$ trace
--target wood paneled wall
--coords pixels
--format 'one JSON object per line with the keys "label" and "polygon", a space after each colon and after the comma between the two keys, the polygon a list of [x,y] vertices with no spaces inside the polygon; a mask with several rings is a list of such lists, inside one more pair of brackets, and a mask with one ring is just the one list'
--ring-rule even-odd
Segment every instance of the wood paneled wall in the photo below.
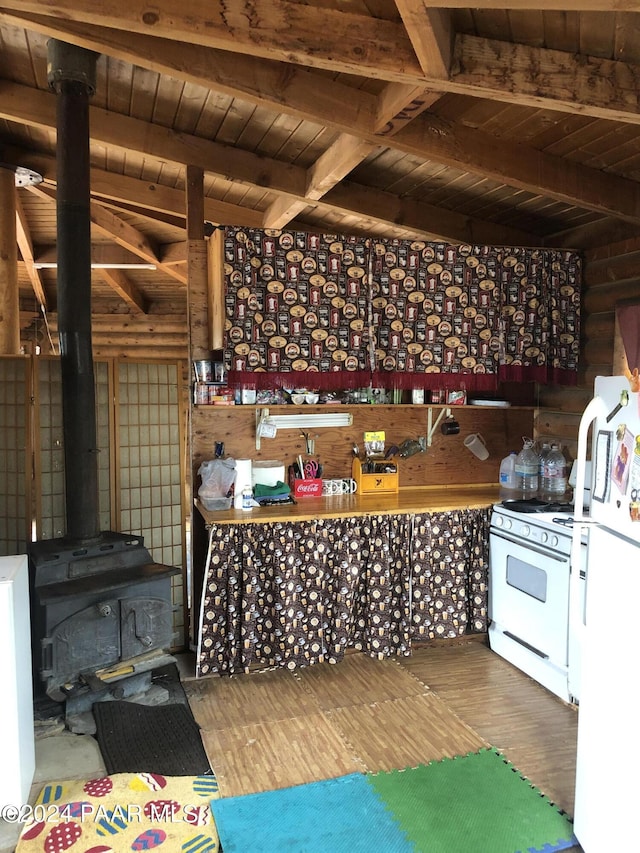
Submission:
{"label": "wood paneled wall", "polygon": [[[442,486],[467,483],[498,483],[500,461],[508,452],[522,448],[522,436],[533,436],[534,409],[530,407],[493,408],[465,406],[451,409],[460,426],[460,433],[452,435],[443,435],[439,426],[434,430],[432,446],[422,453],[400,460],[400,486]],[[432,409],[433,424],[443,407],[423,405],[365,405],[343,406],[322,405],[314,406],[269,406],[270,413],[312,413],[332,411],[350,411],[353,415],[353,426],[341,428],[314,428],[307,434],[315,440],[315,452],[324,468],[325,478],[351,476],[352,448],[355,443],[364,454],[363,435],[365,431],[384,429],[386,434],[386,447],[427,435],[428,409]],[[305,453],[305,440],[298,430],[279,430],[274,439],[261,439],[260,451],[256,449],[255,430],[255,406],[195,406],[192,412],[192,454],[195,476],[202,461],[212,459],[215,441],[224,441],[226,455],[233,457],[283,461],[288,466],[300,453]],[[489,458],[482,462],[463,446],[464,437],[475,432],[482,434],[489,450]]]}
{"label": "wood paneled wall", "polygon": [[615,327],[615,308],[618,301],[628,299],[640,299],[640,237],[593,249],[585,253],[582,303],[581,364],[577,387],[541,386],[539,390],[539,411],[536,420],[536,436],[540,441],[550,437],[559,440],[570,458],[574,458],[580,416],[592,395],[595,376],[612,375],[620,370],[614,367]]}

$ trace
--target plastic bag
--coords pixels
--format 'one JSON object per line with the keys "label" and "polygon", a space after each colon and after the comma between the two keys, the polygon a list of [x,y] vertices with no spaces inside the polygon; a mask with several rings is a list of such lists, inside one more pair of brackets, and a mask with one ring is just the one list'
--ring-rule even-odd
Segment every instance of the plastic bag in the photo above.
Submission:
{"label": "plastic bag", "polygon": [[216,459],[203,462],[198,470],[198,474],[201,478],[201,484],[198,490],[198,496],[206,510],[210,510],[230,508],[231,502],[230,492],[235,482],[236,466],[234,458]]}

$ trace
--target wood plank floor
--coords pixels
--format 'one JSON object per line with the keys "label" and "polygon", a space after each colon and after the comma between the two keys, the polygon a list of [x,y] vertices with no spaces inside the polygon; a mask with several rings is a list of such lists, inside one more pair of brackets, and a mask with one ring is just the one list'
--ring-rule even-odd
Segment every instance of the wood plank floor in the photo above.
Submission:
{"label": "wood plank floor", "polygon": [[183,682],[192,709],[201,729],[204,744],[224,797],[320,780],[352,772],[387,770],[471,752],[490,745],[499,749],[526,778],[567,814],[573,815],[577,712],[494,653],[484,644],[476,640],[464,643],[434,644],[415,649],[412,657],[375,661],[359,653],[350,654],[338,665],[321,664],[292,671],[282,669],[224,678],[213,677]]}

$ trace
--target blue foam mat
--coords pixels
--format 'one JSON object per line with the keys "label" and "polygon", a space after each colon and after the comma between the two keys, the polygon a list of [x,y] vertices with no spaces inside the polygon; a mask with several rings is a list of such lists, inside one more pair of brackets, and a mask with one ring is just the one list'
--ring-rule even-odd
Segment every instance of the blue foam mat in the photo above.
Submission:
{"label": "blue foam mat", "polygon": [[220,840],[224,853],[333,853],[414,853],[414,848],[395,824],[363,774],[357,774],[296,786],[286,789],[212,800],[211,804]]}

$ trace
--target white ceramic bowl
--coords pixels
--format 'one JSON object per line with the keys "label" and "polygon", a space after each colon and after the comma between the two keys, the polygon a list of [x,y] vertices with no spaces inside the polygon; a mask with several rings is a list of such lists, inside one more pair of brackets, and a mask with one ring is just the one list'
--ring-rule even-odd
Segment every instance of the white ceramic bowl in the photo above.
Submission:
{"label": "white ceramic bowl", "polygon": [[319,395],[316,393],[307,393],[305,396],[306,403],[312,405],[318,403],[319,399]]}
{"label": "white ceramic bowl", "polygon": [[305,395],[303,394],[292,394],[291,397],[291,402],[297,405],[302,405],[305,401]]}

